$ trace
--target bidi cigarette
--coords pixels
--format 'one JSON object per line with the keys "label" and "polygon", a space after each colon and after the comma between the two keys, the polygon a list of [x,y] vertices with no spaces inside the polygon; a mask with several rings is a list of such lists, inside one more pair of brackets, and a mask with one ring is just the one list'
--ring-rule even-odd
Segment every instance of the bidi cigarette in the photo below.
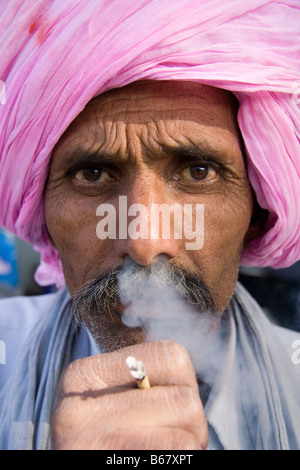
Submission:
{"label": "bidi cigarette", "polygon": [[135,357],[131,356],[128,356],[126,360],[127,365],[130,370],[131,375],[135,378],[137,385],[138,388],[143,389],[149,389],[150,387],[150,382],[148,377],[146,374],[144,365],[142,361],[137,361]]}

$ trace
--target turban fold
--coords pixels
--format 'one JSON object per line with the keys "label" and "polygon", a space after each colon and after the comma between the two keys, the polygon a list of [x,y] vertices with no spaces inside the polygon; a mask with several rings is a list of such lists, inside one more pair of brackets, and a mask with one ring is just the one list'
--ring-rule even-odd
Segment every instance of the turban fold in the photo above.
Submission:
{"label": "turban fold", "polygon": [[123,86],[131,82],[142,79],[195,81],[231,91],[239,101],[238,121],[245,144],[249,178],[260,206],[269,211],[266,231],[248,245],[241,258],[244,265],[287,267],[300,258],[300,145],[300,13],[299,0],[272,1],[262,0],[111,0],[2,0],[0,6],[0,82],[5,89],[5,99],[1,94],[0,117],[0,224],[34,246],[41,254],[41,262],[35,278],[41,285],[64,284],[64,279],[58,254],[49,242],[44,215],[43,194],[53,147],[69,125],[91,99],[109,89]]}

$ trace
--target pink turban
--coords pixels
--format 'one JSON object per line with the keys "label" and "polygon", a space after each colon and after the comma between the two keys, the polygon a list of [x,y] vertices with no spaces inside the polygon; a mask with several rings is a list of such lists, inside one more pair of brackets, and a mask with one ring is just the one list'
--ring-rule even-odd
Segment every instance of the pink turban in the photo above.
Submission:
{"label": "pink turban", "polygon": [[37,281],[43,285],[65,283],[58,254],[50,245],[44,219],[43,194],[52,149],[62,134],[91,98],[109,89],[141,79],[193,80],[232,91],[240,102],[238,121],[244,140],[248,159],[249,177],[260,206],[268,210],[270,214],[265,232],[251,243],[243,254],[242,263],[248,265],[282,267],[289,266],[300,258],[300,154],[299,149],[300,127],[300,13],[299,0],[83,0],[2,0],[0,6],[0,81],[6,92],[0,106],[0,199],[1,203],[0,224],[32,244],[41,254],[41,263],[36,274]]}

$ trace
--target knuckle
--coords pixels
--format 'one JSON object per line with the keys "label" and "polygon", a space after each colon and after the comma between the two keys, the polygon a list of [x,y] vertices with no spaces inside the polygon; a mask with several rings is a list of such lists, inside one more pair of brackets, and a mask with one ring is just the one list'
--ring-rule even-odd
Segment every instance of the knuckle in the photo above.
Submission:
{"label": "knuckle", "polygon": [[67,394],[73,388],[74,384],[74,381],[75,383],[79,374],[80,376],[80,360],[76,360],[68,365],[68,367],[63,371],[61,375],[59,385],[61,394],[62,393]]}
{"label": "knuckle", "polygon": [[163,360],[167,363],[173,368],[175,363],[177,369],[183,370],[185,369],[190,370],[192,367],[191,359],[189,354],[186,348],[181,344],[174,341],[168,340],[161,340],[161,348],[163,351]]}
{"label": "knuckle", "polygon": [[189,450],[198,450],[199,448],[199,444],[197,439],[195,435],[187,431],[183,431],[181,434],[180,439],[180,450],[186,451]]}
{"label": "knuckle", "polygon": [[93,390],[95,387],[99,388],[102,383],[101,378],[97,374],[95,370],[95,357],[88,357],[76,360],[70,364],[64,371],[61,376],[59,384],[59,397],[78,394],[84,394],[85,392]]}
{"label": "knuckle", "polygon": [[189,360],[189,355],[187,349],[181,344],[177,342],[169,340],[162,340],[162,343],[167,355],[172,355],[180,360],[185,360],[183,361]]}
{"label": "knuckle", "polygon": [[[204,412],[202,404],[200,399],[198,395],[188,386],[173,386],[171,393],[167,398],[168,405],[173,414],[176,412],[182,421],[185,428],[190,429],[197,427],[203,421],[204,417]],[[184,413],[181,411],[184,410]]]}
{"label": "knuckle", "polygon": [[199,450],[200,445],[199,440],[196,435],[188,430],[180,429],[172,429],[167,432],[165,436],[163,436],[164,446],[163,448],[166,450],[175,450],[175,449],[184,451],[191,450]]}
{"label": "knuckle", "polygon": [[199,396],[194,390],[187,386],[176,386],[173,391],[172,400],[169,400],[169,404],[173,409],[173,415],[176,409],[176,411],[180,417],[181,427],[189,432],[193,435],[202,435],[202,433],[206,434],[207,422],[202,403]]}
{"label": "knuckle", "polygon": [[176,400],[179,407],[184,406],[185,414],[190,417],[198,418],[203,414],[203,409],[201,401],[198,395],[196,395],[194,391],[188,386],[181,386],[176,388],[176,393],[177,395]]}

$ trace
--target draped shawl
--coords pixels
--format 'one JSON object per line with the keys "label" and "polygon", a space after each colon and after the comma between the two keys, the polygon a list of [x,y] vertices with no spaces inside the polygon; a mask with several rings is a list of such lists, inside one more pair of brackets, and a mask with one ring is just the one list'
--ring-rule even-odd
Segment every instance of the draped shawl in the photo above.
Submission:
{"label": "draped shawl", "polygon": [[[227,334],[222,343],[213,341],[214,353],[209,360],[206,355],[206,371],[203,378],[210,391],[205,406],[205,411],[210,429],[210,448],[220,448],[236,450],[251,449],[279,450],[300,449],[300,418],[299,399],[300,377],[286,347],[277,331],[254,300],[241,285],[237,284],[233,298],[226,313]],[[76,358],[91,355],[91,345],[87,330],[82,328],[79,333],[73,322],[70,310],[70,297],[65,287],[58,291],[45,314],[45,321],[37,323],[26,340],[15,364],[14,369],[0,393],[0,450],[44,450],[50,448],[50,419],[55,404],[59,378],[64,368]],[[194,365],[197,369],[203,361],[201,357],[202,351],[200,346],[198,353],[194,358]],[[218,356],[219,369],[217,374],[208,373],[214,365]],[[291,339],[300,335],[295,333],[291,333]]]}

